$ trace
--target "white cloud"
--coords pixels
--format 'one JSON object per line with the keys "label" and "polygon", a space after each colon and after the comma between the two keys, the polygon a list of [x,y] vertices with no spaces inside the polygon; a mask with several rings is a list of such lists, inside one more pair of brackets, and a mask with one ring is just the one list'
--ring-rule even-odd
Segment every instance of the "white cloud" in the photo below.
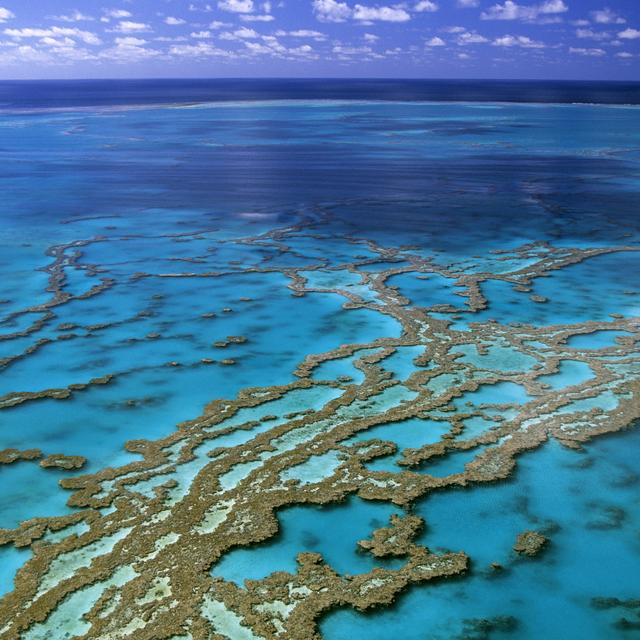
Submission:
{"label": "white cloud", "polygon": [[465,27],[459,26],[449,26],[451,27],[446,27],[441,30],[443,32],[453,34],[462,33],[466,31]]}
{"label": "white cloud", "polygon": [[101,22],[105,22],[107,23],[111,21],[111,19],[117,19],[115,20],[131,17],[132,15],[128,10],[122,9],[106,9],[102,18],[101,17]]}
{"label": "white cloud", "polygon": [[618,37],[622,39],[631,40],[640,39],[640,30],[631,28],[628,28],[618,33]]}
{"label": "white cloud", "polygon": [[365,33],[363,37],[363,38],[366,42],[373,43],[377,42],[379,40],[379,36],[369,33]]}
{"label": "white cloud", "polygon": [[10,10],[3,7],[0,7],[0,23],[3,23],[15,17],[15,14],[11,11]]}
{"label": "white cloud", "polygon": [[366,46],[360,47],[355,47],[339,44],[333,46],[332,52],[341,56],[348,56],[366,54],[373,52],[371,48]]}
{"label": "white cloud", "polygon": [[188,5],[188,10],[191,12],[212,12],[213,8],[210,4],[206,4],[200,7],[192,3]]}
{"label": "white cloud", "polygon": [[220,39],[229,41],[249,39],[257,39],[261,35],[254,30],[246,27],[241,27],[243,28],[238,29],[233,32],[224,32],[219,35]]}
{"label": "white cloud", "polygon": [[164,19],[165,24],[173,26],[182,25],[186,23],[186,20],[185,20],[181,18],[177,18],[172,16],[169,16]]}
{"label": "white cloud", "polygon": [[63,38],[59,38],[45,37],[40,40],[40,44],[47,46],[58,48],[69,47],[75,47],[77,42],[67,37]]}
{"label": "white cloud", "polygon": [[235,13],[251,13],[254,9],[254,5],[253,0],[218,0],[218,8],[224,11]]}
{"label": "white cloud", "polygon": [[306,38],[309,38],[319,42],[327,39],[327,36],[325,34],[318,31],[305,29],[299,29],[301,30],[288,31],[280,30],[275,33],[276,36],[281,37]]}
{"label": "white cloud", "polygon": [[223,28],[227,28],[233,26],[229,23],[218,21],[212,21],[208,26],[209,29],[218,30]]}
{"label": "white cloud", "polygon": [[457,6],[460,8],[474,8],[479,6],[479,0],[457,0]]}
{"label": "white cloud", "polygon": [[586,56],[595,57],[601,57],[606,55],[606,53],[603,49],[597,48],[577,48],[571,47],[569,50],[570,53],[575,54]]}
{"label": "white cloud", "polygon": [[457,39],[457,44],[463,46],[475,44],[480,44],[489,42],[487,38],[475,32],[464,32],[459,35]]}
{"label": "white cloud", "polygon": [[76,39],[91,45],[101,45],[101,40],[97,35],[91,32],[85,31],[75,28],[54,26],[46,29],[38,28],[5,29],[3,34],[19,40],[26,38],[42,38],[62,36]]}
{"label": "white cloud", "polygon": [[438,37],[433,37],[425,43],[425,46],[430,47],[438,47],[445,46],[445,41]]}
{"label": "white cloud", "polygon": [[153,38],[154,41],[159,42],[169,42],[171,43],[188,41],[188,38],[185,36],[158,36]]}
{"label": "white cloud", "polygon": [[216,47],[208,43],[201,42],[194,45],[174,45],[170,47],[169,54],[173,56],[184,57],[206,58],[207,57],[236,57],[233,53]]}
{"label": "white cloud", "polygon": [[582,28],[578,28],[576,31],[576,36],[580,39],[591,39],[599,41],[610,39],[611,35],[609,32],[596,32],[591,29]]}
{"label": "white cloud", "polygon": [[438,11],[439,7],[437,3],[436,3],[431,0],[421,0],[415,5],[414,10],[418,12],[434,12]]}
{"label": "white cloud", "polygon": [[275,20],[274,16],[267,14],[254,15],[250,14],[240,14],[240,20],[247,22],[270,22]]}
{"label": "white cloud", "polygon": [[496,4],[492,6],[486,11],[481,13],[481,19],[486,20],[514,20],[535,21],[541,16],[546,16],[563,13],[568,11],[568,7],[563,0],[546,0],[540,4],[532,5],[520,5],[512,0],[505,0],[504,4]]}
{"label": "white cloud", "polygon": [[94,21],[94,18],[91,16],[83,14],[79,10],[75,10],[69,14],[63,15],[53,16],[52,15],[50,19],[62,22],[66,22],[71,23],[85,21]]}
{"label": "white cloud", "polygon": [[628,52],[620,52],[616,54],[616,57],[624,59],[634,58],[634,55]]}
{"label": "white cloud", "polygon": [[191,38],[196,39],[204,39],[211,38],[211,33],[212,32],[204,30],[206,31],[192,32],[190,35]]}
{"label": "white cloud", "polygon": [[607,7],[601,10],[592,11],[590,15],[594,21],[599,24],[624,24],[626,20],[611,10],[611,9]]}
{"label": "white cloud", "polygon": [[115,62],[121,64],[132,64],[144,60],[158,57],[163,55],[160,51],[146,47],[147,41],[134,37],[119,37],[115,39],[115,46],[100,52],[100,58]]}
{"label": "white cloud", "polygon": [[294,49],[289,49],[288,53],[295,55],[301,55],[306,56],[313,53],[313,48],[309,45],[303,45]]}
{"label": "white cloud", "polygon": [[142,46],[148,43],[146,40],[134,37],[129,36],[127,37],[116,37],[115,41],[117,45],[125,47]]}
{"label": "white cloud", "polygon": [[313,0],[313,10],[317,19],[323,22],[343,22],[351,16],[352,12],[350,8],[346,3],[335,0]]}
{"label": "white cloud", "polygon": [[129,21],[120,21],[113,31],[121,33],[125,33],[144,32],[152,30],[149,24]]}
{"label": "white cloud", "polygon": [[388,22],[405,22],[411,19],[410,14],[404,9],[399,6],[389,7],[390,6],[373,7],[356,4],[353,10],[353,18],[358,21],[363,22],[383,21]]}
{"label": "white cloud", "polygon": [[492,42],[492,46],[511,47],[533,48],[538,49],[545,48],[545,44],[541,42],[533,40],[531,38],[524,36],[505,35],[505,36],[497,38]]}

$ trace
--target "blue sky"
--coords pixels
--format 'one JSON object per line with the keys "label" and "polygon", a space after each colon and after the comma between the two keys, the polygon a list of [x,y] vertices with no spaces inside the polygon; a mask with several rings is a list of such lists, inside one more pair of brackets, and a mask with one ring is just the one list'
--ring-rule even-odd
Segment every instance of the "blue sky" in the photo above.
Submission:
{"label": "blue sky", "polygon": [[361,0],[153,0],[0,0],[0,78],[236,77],[240,76],[486,78],[594,79],[640,80],[640,0],[411,0],[404,2]]}

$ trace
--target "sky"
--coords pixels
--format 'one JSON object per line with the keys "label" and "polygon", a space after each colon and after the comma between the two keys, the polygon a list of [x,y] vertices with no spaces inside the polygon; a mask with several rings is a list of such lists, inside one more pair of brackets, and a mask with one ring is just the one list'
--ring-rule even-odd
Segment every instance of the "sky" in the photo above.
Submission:
{"label": "sky", "polygon": [[640,80],[640,0],[410,0],[404,2],[361,0],[0,0],[0,79],[183,77],[356,77]]}

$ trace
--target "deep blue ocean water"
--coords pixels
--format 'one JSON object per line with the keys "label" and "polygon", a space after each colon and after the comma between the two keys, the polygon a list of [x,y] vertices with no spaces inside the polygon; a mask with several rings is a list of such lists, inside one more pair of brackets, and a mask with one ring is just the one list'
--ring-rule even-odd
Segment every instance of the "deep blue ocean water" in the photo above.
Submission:
{"label": "deep blue ocean water", "polygon": [[[12,528],[28,518],[70,513],[59,479],[138,459],[122,447],[128,439],[165,437],[181,421],[196,417],[210,399],[235,397],[242,388],[289,383],[303,355],[401,334],[398,322],[372,309],[344,310],[342,296],[320,292],[294,298],[283,270],[324,264],[314,282],[320,288],[336,281],[365,296],[346,264],[378,255],[357,240],[370,239],[387,248],[411,247],[411,253],[463,273],[510,273],[522,264],[496,260],[496,253],[536,242],[555,248],[637,247],[640,239],[640,106],[640,84],[407,81],[263,81],[133,81],[0,83],[0,336],[25,329],[44,316],[42,310],[20,311],[51,299],[44,268],[52,261],[45,253],[50,246],[94,238],[65,269],[67,293],[81,296],[104,278],[114,278],[114,286],[93,297],[74,299],[53,309],[55,317],[33,332],[0,342],[0,359],[30,352],[0,369],[0,396],[58,388],[114,373],[111,385],[89,387],[67,400],[46,399],[0,408],[0,448],[34,448],[89,458],[84,472],[49,471],[29,461],[0,467],[0,527]],[[435,549],[467,550],[472,559],[471,577],[413,588],[393,607],[368,615],[340,609],[321,620],[325,638],[554,638],[592,640],[635,637],[615,624],[626,612],[594,609],[593,597],[640,598],[639,486],[636,462],[640,445],[637,428],[591,443],[579,454],[551,442],[524,457],[513,479],[493,486],[436,494],[415,505],[428,524],[421,542]],[[483,282],[488,308],[471,315],[452,278],[405,273],[390,280],[417,306],[453,305],[459,312],[433,311],[472,335],[472,322],[526,323],[536,327],[640,317],[640,253],[623,251],[592,258],[534,281],[526,294],[500,278]],[[354,543],[386,520],[396,507],[364,503],[356,497],[337,507],[293,506],[281,512],[282,536],[262,546],[232,551],[211,572],[238,583],[295,567],[295,554],[304,550],[320,550],[340,573],[363,573],[377,564],[355,553]],[[589,378],[570,354],[615,345],[615,332],[571,338],[560,373],[545,380],[556,389]],[[400,449],[439,440],[442,423],[419,420],[377,427],[372,436],[396,442]],[[541,524],[558,526],[549,550],[539,560],[517,560],[509,550],[518,531]],[[520,385],[505,382],[465,396],[455,404],[495,402],[491,390],[518,408],[531,400]],[[243,238],[303,223],[313,225],[287,239],[293,251],[282,254],[274,244],[245,244]],[[14,573],[31,552],[0,546],[0,593],[10,592]],[[476,451],[430,462],[421,470],[441,476],[460,471]],[[201,358],[220,358],[213,343],[231,335],[247,335],[250,341],[225,348],[235,367],[209,366]],[[414,370],[415,352],[399,352],[383,364],[398,380],[405,380]],[[351,359],[323,365],[317,379],[359,374]],[[371,462],[371,469],[398,472],[397,455]],[[499,352],[504,371],[530,364]],[[493,560],[507,567],[498,577],[486,570]],[[640,377],[637,360],[627,369],[629,381]],[[610,506],[625,514],[609,527]],[[188,276],[135,278],[139,272]],[[271,274],[245,271],[254,266],[270,266]],[[195,276],[224,270],[222,278]],[[532,293],[548,299],[543,305],[531,299]]]}
{"label": "deep blue ocean water", "polygon": [[640,82],[543,81],[491,80],[417,80],[357,79],[346,80],[324,79],[194,79],[138,80],[0,81],[0,109],[39,109],[104,106],[270,100],[343,100],[473,102],[640,104]]}

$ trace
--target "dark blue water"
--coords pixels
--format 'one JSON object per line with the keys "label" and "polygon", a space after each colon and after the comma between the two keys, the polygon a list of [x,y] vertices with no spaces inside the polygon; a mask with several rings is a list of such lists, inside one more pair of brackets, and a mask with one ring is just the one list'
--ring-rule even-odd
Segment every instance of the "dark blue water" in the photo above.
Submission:
{"label": "dark blue water", "polygon": [[640,104],[640,82],[530,81],[504,80],[442,80],[332,79],[179,79],[144,80],[0,81],[0,109],[29,109],[152,104],[266,100],[371,100],[394,101],[433,101],[550,103]]}

